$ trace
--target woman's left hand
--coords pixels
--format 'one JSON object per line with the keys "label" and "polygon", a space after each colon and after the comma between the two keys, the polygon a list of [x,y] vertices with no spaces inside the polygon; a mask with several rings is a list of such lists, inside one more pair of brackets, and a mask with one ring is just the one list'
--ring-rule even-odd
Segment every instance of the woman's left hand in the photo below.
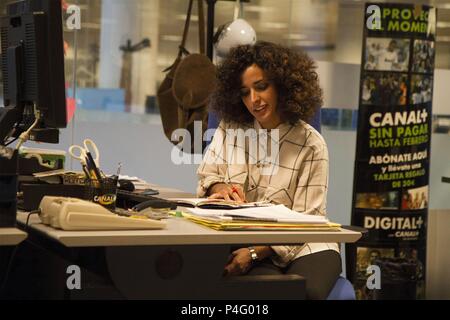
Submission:
{"label": "woman's left hand", "polygon": [[252,261],[250,252],[248,248],[241,248],[234,251],[230,259],[231,261],[225,266],[224,273],[226,275],[241,275],[247,273],[250,269],[252,265]]}

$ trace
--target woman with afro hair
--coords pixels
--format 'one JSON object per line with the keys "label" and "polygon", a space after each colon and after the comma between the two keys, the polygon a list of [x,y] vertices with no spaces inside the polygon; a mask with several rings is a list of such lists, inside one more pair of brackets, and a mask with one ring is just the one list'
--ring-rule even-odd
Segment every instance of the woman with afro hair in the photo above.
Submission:
{"label": "woman with afro hair", "polygon": [[[267,201],[285,206],[299,213],[326,216],[326,198],[328,183],[328,150],[324,139],[308,122],[322,104],[322,94],[314,62],[305,54],[268,42],[258,42],[253,45],[243,45],[233,48],[227,57],[218,68],[217,87],[211,98],[211,107],[221,119],[219,126],[198,170],[199,182],[197,192],[198,196],[244,202]],[[305,243],[300,245],[258,246],[238,249],[232,252],[224,271],[225,275],[237,275],[297,274],[306,277],[306,294],[308,299],[325,299],[342,271],[338,243]],[[243,134],[244,140],[238,137]]]}

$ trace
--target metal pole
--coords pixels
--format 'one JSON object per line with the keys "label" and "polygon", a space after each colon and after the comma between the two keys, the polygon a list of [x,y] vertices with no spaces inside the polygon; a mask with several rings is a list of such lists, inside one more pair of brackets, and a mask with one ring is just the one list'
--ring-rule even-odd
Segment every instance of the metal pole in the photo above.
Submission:
{"label": "metal pole", "polygon": [[207,2],[207,55],[210,59],[212,62],[213,56],[213,44],[214,28],[215,8],[215,4],[218,0],[206,0]]}

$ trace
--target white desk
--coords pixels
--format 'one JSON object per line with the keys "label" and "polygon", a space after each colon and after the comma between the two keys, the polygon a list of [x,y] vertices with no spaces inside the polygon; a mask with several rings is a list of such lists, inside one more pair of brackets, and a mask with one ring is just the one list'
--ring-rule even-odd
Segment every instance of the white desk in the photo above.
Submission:
{"label": "white desk", "polygon": [[[304,281],[299,275],[294,280],[285,274],[274,281],[264,281],[251,279],[244,283],[228,281],[221,276],[232,246],[258,245],[296,244],[307,242],[355,242],[361,237],[361,233],[345,229],[327,232],[297,231],[217,231],[181,218],[171,217],[167,220],[167,228],[163,230],[125,231],[63,231],[41,224],[38,216],[32,215],[29,224],[29,241],[45,251],[35,255],[47,265],[43,271],[47,278],[40,283],[50,283],[60,291],[64,291],[66,268],[70,265],[81,265],[84,274],[93,268],[102,270],[101,276],[103,281],[112,283],[107,292],[114,292],[119,298],[136,299],[230,299],[294,299],[304,294]],[[159,197],[164,198],[193,196],[177,190],[153,186],[160,191]],[[27,213],[19,212],[17,218],[18,223],[23,225],[26,221]],[[84,290],[82,298],[103,298]],[[84,287],[95,287],[96,283],[87,283]],[[74,293],[65,291],[64,297]],[[49,273],[45,270],[58,270]]]}
{"label": "white desk", "polygon": [[0,246],[14,246],[19,244],[24,240],[27,238],[27,234],[24,232],[16,228],[0,228]]}
{"label": "white desk", "polygon": [[[229,245],[246,244],[293,244],[309,242],[332,242],[351,243],[355,242],[361,237],[361,233],[344,229],[326,232],[322,231],[252,231],[217,231],[181,218],[171,217],[167,221],[167,228],[162,230],[114,231],[68,231],[60,230],[41,224],[39,217],[33,215],[30,219],[30,228],[68,247],[89,247],[136,246],[175,245],[208,245],[225,244]],[[17,216],[18,223],[25,225],[27,215],[23,212],[19,212]]]}

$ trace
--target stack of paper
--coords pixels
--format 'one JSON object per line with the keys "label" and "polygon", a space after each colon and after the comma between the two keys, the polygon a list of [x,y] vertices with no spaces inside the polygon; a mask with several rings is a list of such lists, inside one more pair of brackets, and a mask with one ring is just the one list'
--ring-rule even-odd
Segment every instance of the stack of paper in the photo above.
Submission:
{"label": "stack of paper", "polygon": [[268,207],[258,207],[229,210],[206,209],[196,208],[186,208],[183,216],[190,220],[217,230],[293,230],[328,231],[339,230],[340,226],[339,224],[329,222],[325,217],[299,213],[289,209],[283,205],[275,205]]}
{"label": "stack of paper", "polygon": [[147,182],[144,180],[134,176],[133,177],[126,175],[119,175],[119,179],[128,180],[132,182],[135,188],[135,191],[145,190],[147,189],[151,189],[151,185]]}

